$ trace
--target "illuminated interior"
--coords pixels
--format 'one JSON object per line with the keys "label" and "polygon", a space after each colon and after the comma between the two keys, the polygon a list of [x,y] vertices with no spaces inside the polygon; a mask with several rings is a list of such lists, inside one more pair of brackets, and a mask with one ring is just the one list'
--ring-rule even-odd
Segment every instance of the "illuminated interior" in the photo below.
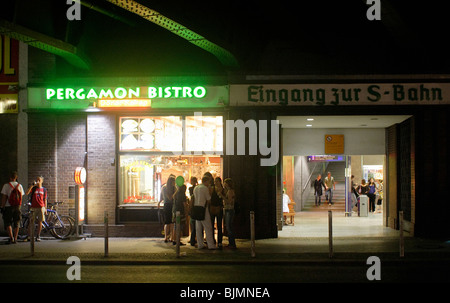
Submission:
{"label": "illuminated interior", "polygon": [[183,176],[188,187],[190,178],[194,175],[199,181],[205,172],[210,172],[215,176],[222,176],[222,160],[220,156],[223,150],[223,116],[168,116],[154,117],[144,116],[142,117],[121,117],[119,123],[120,128],[119,167],[119,204],[123,206],[156,206],[160,200],[161,186],[166,183],[170,174],[177,176]]}

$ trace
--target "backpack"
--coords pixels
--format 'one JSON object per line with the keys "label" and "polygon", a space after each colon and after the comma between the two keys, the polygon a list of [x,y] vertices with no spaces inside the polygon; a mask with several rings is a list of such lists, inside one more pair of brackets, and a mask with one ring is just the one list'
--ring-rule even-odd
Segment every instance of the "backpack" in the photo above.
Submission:
{"label": "backpack", "polygon": [[20,184],[18,183],[15,188],[10,182],[9,184],[13,189],[9,197],[8,201],[11,206],[20,206],[22,202],[22,195],[18,188]]}

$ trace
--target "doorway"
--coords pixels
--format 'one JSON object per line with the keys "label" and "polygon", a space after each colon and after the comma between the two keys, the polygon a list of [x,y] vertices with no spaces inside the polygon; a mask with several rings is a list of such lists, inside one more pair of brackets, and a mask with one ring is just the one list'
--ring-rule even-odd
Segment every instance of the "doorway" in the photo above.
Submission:
{"label": "doorway", "polygon": [[[332,210],[333,222],[333,234],[337,237],[374,237],[396,235],[398,231],[388,226],[386,217],[389,201],[384,192],[385,177],[388,173],[386,162],[386,128],[406,120],[410,116],[323,116],[317,117],[295,116],[283,116],[278,118],[282,126],[283,146],[282,180],[283,189],[291,201],[291,210],[295,212],[292,223],[287,217],[278,233],[279,237],[328,237],[328,211]],[[375,199],[374,210],[368,211],[367,215],[362,215],[352,199],[351,192],[351,175],[354,175],[354,183],[360,185],[363,179],[367,182],[371,177],[382,183],[377,186],[384,188]],[[321,198],[321,205],[316,206],[313,183],[320,173],[324,180],[329,171],[335,182],[332,203],[326,200],[325,193]],[[343,135],[343,152],[339,154],[325,154],[325,142],[327,135]]]}

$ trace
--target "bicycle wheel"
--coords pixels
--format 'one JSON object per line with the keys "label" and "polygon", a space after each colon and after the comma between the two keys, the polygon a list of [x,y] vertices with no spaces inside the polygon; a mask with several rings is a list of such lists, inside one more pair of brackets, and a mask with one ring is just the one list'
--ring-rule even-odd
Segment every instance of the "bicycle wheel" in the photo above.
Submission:
{"label": "bicycle wheel", "polygon": [[28,216],[23,216],[20,223],[19,227],[19,231],[18,238],[23,239],[27,238],[28,237],[29,227],[29,223],[30,221]]}
{"label": "bicycle wheel", "polygon": [[72,230],[70,231],[70,235],[76,234],[75,233],[75,219],[73,217],[69,216],[68,217],[68,218],[72,225]]}
{"label": "bicycle wheel", "polygon": [[60,239],[64,239],[68,237],[71,234],[73,227],[72,223],[68,216],[55,216],[54,220],[52,222],[52,227],[51,232],[54,237]]}

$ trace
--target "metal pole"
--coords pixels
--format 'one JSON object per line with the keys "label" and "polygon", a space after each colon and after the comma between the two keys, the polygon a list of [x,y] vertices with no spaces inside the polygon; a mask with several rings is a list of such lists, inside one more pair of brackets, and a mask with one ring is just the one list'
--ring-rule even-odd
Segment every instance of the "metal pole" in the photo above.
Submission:
{"label": "metal pole", "polygon": [[329,258],[332,258],[333,256],[333,246],[332,229],[332,210],[328,211],[328,222],[329,240]]}
{"label": "metal pole", "polygon": [[404,257],[404,243],[403,226],[403,211],[400,211],[399,214],[399,221],[400,239],[400,257]]}
{"label": "metal pole", "polygon": [[106,210],[104,213],[104,219],[105,231],[104,248],[104,256],[107,257],[108,257],[109,251],[109,242],[108,244],[109,238],[109,226],[108,228],[109,222],[108,213]]}
{"label": "metal pole", "polygon": [[75,235],[77,239],[79,236],[79,204],[80,200],[79,193],[79,185],[75,185],[75,225],[74,223],[75,231]]}
{"label": "metal pole", "polygon": [[29,225],[30,233],[30,240],[31,256],[34,256],[35,249],[35,245],[34,241],[35,241],[34,237],[35,223],[35,218],[34,213],[32,210],[30,213],[31,216]]}
{"label": "metal pole", "polygon": [[255,257],[256,256],[255,247],[255,232],[254,211],[250,211],[250,219],[251,243],[251,257]]}
{"label": "metal pole", "polygon": [[180,246],[181,228],[181,222],[180,211],[176,211],[176,221],[175,225],[176,231],[176,257],[179,258],[180,256]]}

